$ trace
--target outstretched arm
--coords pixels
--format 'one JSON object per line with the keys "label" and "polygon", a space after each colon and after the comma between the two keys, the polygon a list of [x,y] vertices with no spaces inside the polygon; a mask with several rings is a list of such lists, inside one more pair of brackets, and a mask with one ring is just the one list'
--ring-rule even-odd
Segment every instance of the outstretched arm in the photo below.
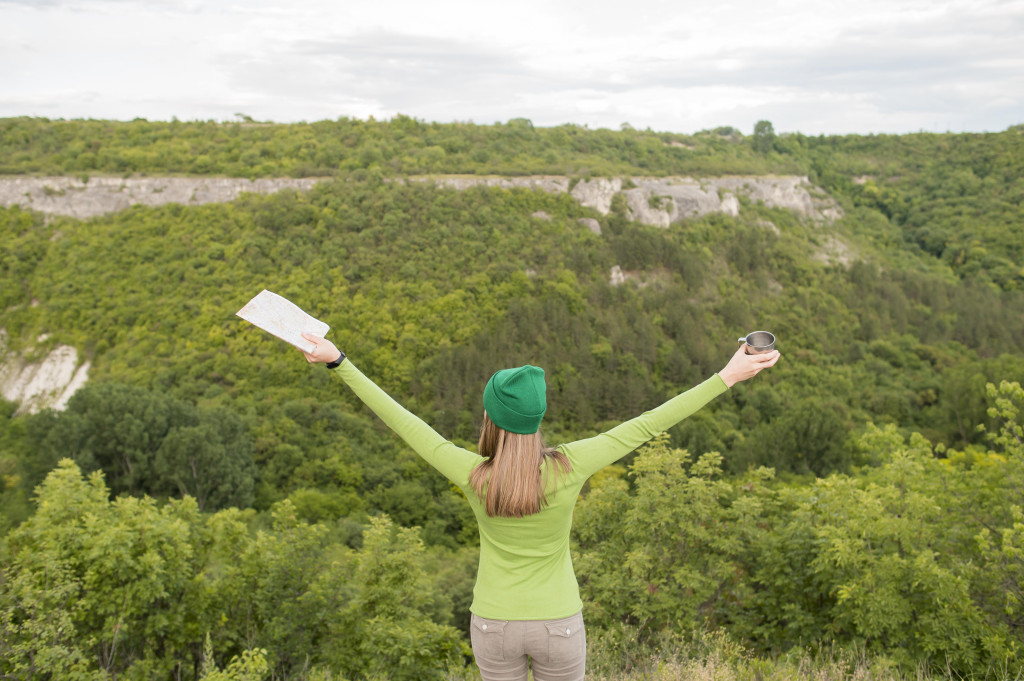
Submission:
{"label": "outstretched arm", "polygon": [[[389,427],[433,467],[461,488],[467,486],[469,471],[482,460],[479,456],[448,441],[427,424],[403,407],[356,368],[349,359],[344,359],[335,371],[364,403]],[[343,357],[341,353],[331,341],[303,333],[305,339],[317,344],[312,353],[303,353],[309,363],[332,363]]]}
{"label": "outstretched arm", "polygon": [[575,469],[588,476],[603,467],[619,459],[662,432],[690,416],[736,383],[751,378],[761,371],[774,365],[779,359],[779,351],[758,355],[746,355],[742,346],[721,371],[697,386],[669,400],[661,405],[598,436],[563,446]]}

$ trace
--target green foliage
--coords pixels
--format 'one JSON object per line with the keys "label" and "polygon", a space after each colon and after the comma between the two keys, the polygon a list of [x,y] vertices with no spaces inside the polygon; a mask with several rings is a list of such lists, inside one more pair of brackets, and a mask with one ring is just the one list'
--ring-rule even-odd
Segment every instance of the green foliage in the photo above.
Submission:
{"label": "green foliage", "polygon": [[829,596],[834,599],[832,627],[849,630],[853,636],[880,651],[899,651],[907,657],[900,661],[911,665],[915,659],[930,658],[938,664],[944,659],[959,670],[975,667],[981,659],[988,635],[979,612],[970,597],[964,566],[947,563],[939,553],[944,547],[943,538],[934,532],[942,516],[942,508],[918,486],[926,465],[934,465],[927,443],[922,451],[920,440],[909,449],[895,452],[892,460],[878,471],[876,484],[863,489],[854,481],[820,482],[813,517],[821,518],[826,526],[816,533],[821,546],[811,568],[831,586]]}
{"label": "green foliage", "polygon": [[16,565],[4,571],[3,597],[0,602],[0,649],[4,662],[0,667],[6,674],[29,678],[38,675],[72,679],[89,679],[99,676],[91,672],[87,654],[78,648],[73,637],[74,623],[67,605],[79,597],[80,587],[69,578],[67,565],[45,563],[37,566],[35,570],[25,570]]}
{"label": "green foliage", "polygon": [[764,120],[760,120],[755,124],[752,141],[753,148],[760,154],[766,154],[773,150],[776,137],[773,125],[770,121]]}
{"label": "green foliage", "polygon": [[414,531],[393,526],[388,518],[373,520],[364,537],[364,545],[357,558],[350,579],[360,587],[353,600],[338,615],[331,632],[338,640],[332,660],[335,666],[350,675],[406,680],[434,678],[443,678],[444,673],[465,651],[458,631],[451,626],[433,623],[423,616],[431,607],[434,590],[423,567],[425,553],[423,544]]}
{"label": "green foliage", "polygon": [[191,495],[201,508],[214,509],[233,505],[247,507],[252,501],[253,478],[252,445],[247,428],[236,414],[224,408],[197,409],[188,403],[163,394],[132,386],[109,383],[89,384],[73,395],[64,413],[41,415],[30,427],[38,461],[48,462],[69,456],[85,471],[102,470],[114,494]]}
{"label": "green foliage", "polygon": [[187,499],[159,509],[152,500],[123,497],[111,503],[98,472],[85,481],[73,463],[65,459],[39,488],[37,513],[8,536],[3,586],[0,595],[4,645],[8,647],[5,672],[24,671],[30,679],[37,674],[55,674],[63,678],[92,678],[97,672],[138,678],[153,673],[167,674],[188,657],[189,633],[194,617],[202,612],[200,585],[192,577],[195,554],[189,533],[200,517],[195,502]]}
{"label": "green foliage", "polygon": [[42,259],[46,250],[46,241],[49,231],[44,227],[42,215],[13,208],[0,211],[0,233],[5,247],[0,258],[0,280],[3,284],[0,288],[0,309],[6,309],[22,300],[28,291],[28,281],[35,267]]}
{"label": "green foliage", "polygon": [[[36,514],[7,536],[0,594],[0,674],[22,678],[168,678],[226,680],[293,678],[314,668],[362,678],[384,675],[396,679],[442,678],[442,672],[462,662],[466,651],[457,631],[443,621],[452,615],[437,605],[445,602],[425,568],[442,557],[430,554],[414,530],[396,527],[385,517],[372,522],[358,552],[328,541],[328,527],[301,522],[287,501],[274,508],[272,528],[252,532],[247,526],[252,514],[232,509],[203,515],[191,497],[158,506],[152,498],[123,496],[111,500],[99,472],[84,480],[74,462],[63,460],[38,489]],[[217,667],[215,649],[231,662],[222,670]]]}
{"label": "green foliage", "polygon": [[989,415],[999,423],[999,433],[988,433],[988,438],[1008,456],[1024,458],[1024,417],[1021,412],[1024,407],[1024,390],[1018,382],[1002,381],[997,389],[993,384],[986,384],[986,394],[995,404],[987,410]]}
{"label": "green foliage", "polygon": [[375,170],[393,174],[457,173],[525,175],[530,174],[561,174],[581,176],[620,174],[717,174],[727,168],[753,173],[794,170],[777,161],[773,167],[754,157],[729,134],[684,135],[632,130],[592,130],[573,124],[538,129],[525,118],[488,126],[466,123],[444,124],[423,122],[402,115],[388,121],[350,119],[294,124],[227,122],[52,120],[32,118],[0,118],[0,174],[159,173],[215,174],[242,177],[292,176],[297,177],[342,175],[355,171]]}
{"label": "green foliage", "polygon": [[811,474],[822,476],[834,471],[846,471],[851,463],[852,455],[847,439],[850,429],[845,419],[847,408],[840,403],[816,398],[793,400],[777,419],[757,425],[737,448],[731,467],[735,470],[743,470],[753,462],[802,475]]}
{"label": "green foliage", "polygon": [[791,153],[806,153],[812,161],[811,175],[828,190],[845,195],[856,205],[870,207],[884,214],[891,228],[890,236],[943,262],[963,279],[973,279],[1008,290],[1020,290],[1024,275],[1020,270],[1021,240],[1014,235],[1013,224],[1018,224],[1022,202],[1022,171],[1024,167],[1024,138],[1012,129],[997,135],[935,134],[828,137],[789,136],[776,141]]}
{"label": "green foliage", "polygon": [[266,676],[269,670],[269,666],[266,660],[266,651],[262,649],[244,651],[241,656],[235,656],[224,670],[218,669],[213,659],[213,652],[209,634],[207,634],[203,651],[203,662],[201,672],[200,681],[262,681]]}
{"label": "green foliage", "polygon": [[1011,509],[1012,523],[994,533],[984,527],[976,537],[980,554],[987,568],[982,587],[987,593],[986,603],[992,610],[992,614],[1006,629],[1013,640],[1019,643],[1024,637],[1024,565],[1024,514],[1020,506],[1014,505]]}
{"label": "green foliage", "polygon": [[[641,449],[631,467],[632,485],[617,476],[594,481],[590,492],[578,506],[575,533],[580,549],[574,560],[588,607],[588,620],[609,636],[626,627],[636,644],[661,648],[669,631],[686,640],[689,633],[719,626],[761,649],[778,653],[822,639],[888,656],[906,670],[926,660],[938,668],[995,672],[1019,664],[1021,551],[1019,506],[1004,518],[969,517],[982,489],[1002,500],[1020,498],[1020,467],[958,469],[932,457],[930,444],[915,434],[908,443],[893,427],[869,430],[861,444],[879,453],[884,463],[860,476],[831,475],[811,486],[773,484],[767,470],[736,480],[721,479],[719,457],[709,454],[692,463],[686,451],[672,450],[663,437]],[[1007,527],[995,539],[986,524]],[[949,518],[960,518],[954,527],[966,530],[951,531]],[[958,493],[974,488],[973,498]]]}
{"label": "green foliage", "polygon": [[642,447],[629,469],[635,483],[635,493],[629,494],[623,480],[614,479],[601,486],[594,486],[588,496],[578,504],[574,530],[580,551],[574,560],[588,607],[588,620],[603,628],[619,622],[639,627],[641,636],[650,636],[651,632],[687,630],[691,625],[720,621],[720,602],[737,598],[745,588],[738,579],[739,567],[733,559],[750,540],[755,520],[762,512],[756,489],[771,476],[769,471],[758,471],[745,488],[718,478],[721,472],[721,455],[709,452],[693,462],[687,452],[670,448],[664,435]]}

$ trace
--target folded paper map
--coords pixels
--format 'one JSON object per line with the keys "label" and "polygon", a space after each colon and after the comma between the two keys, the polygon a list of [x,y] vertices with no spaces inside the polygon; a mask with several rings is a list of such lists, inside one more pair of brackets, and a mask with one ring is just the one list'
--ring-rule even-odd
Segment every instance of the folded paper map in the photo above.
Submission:
{"label": "folded paper map", "polygon": [[302,337],[303,332],[323,338],[330,328],[327,324],[313,317],[288,300],[274,293],[264,289],[235,314],[241,318],[283,340],[305,352],[310,353],[315,349],[315,345]]}

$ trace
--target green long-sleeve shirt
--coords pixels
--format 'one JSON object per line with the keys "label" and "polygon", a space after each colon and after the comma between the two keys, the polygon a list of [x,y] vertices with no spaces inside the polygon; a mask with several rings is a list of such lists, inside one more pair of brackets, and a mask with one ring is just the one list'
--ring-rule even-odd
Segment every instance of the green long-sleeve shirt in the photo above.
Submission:
{"label": "green long-sleeve shirt", "polygon": [[463,491],[478,521],[480,540],[480,558],[471,611],[480,617],[505,620],[555,619],[569,616],[581,610],[582,603],[570,556],[569,540],[573,508],[584,483],[594,472],[624,456],[655,436],[684,419],[728,389],[718,374],[656,408],[594,437],[559,446],[572,465],[572,471],[566,475],[545,476],[545,480],[554,479],[558,485],[547,493],[548,504],[538,513],[520,518],[489,517],[469,482],[470,471],[482,461],[480,456],[445,439],[424,422],[400,405],[358,370],[349,360],[345,360],[335,371],[367,406],[432,466]]}

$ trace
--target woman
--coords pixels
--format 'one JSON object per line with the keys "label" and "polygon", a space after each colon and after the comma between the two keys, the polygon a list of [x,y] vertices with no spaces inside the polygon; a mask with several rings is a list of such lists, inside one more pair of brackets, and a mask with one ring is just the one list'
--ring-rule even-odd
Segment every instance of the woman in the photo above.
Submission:
{"label": "woman", "polygon": [[545,447],[538,430],[547,405],[543,369],[528,365],[496,372],[485,385],[483,400],[485,410],[477,454],[455,445],[397,403],[358,370],[329,340],[306,335],[316,346],[312,353],[304,353],[309,363],[324,363],[336,372],[368,407],[430,464],[464,492],[479,523],[480,557],[471,612],[471,640],[476,661],[484,681],[525,681],[531,660],[535,681],[567,681],[584,679],[586,649],[581,600],[570,557],[569,540],[573,506],[585,481],[597,470],[615,461],[683,419],[735,384],[777,363],[779,352],[748,356],[741,347],[721,372],[660,406],[595,437],[550,449]]}

